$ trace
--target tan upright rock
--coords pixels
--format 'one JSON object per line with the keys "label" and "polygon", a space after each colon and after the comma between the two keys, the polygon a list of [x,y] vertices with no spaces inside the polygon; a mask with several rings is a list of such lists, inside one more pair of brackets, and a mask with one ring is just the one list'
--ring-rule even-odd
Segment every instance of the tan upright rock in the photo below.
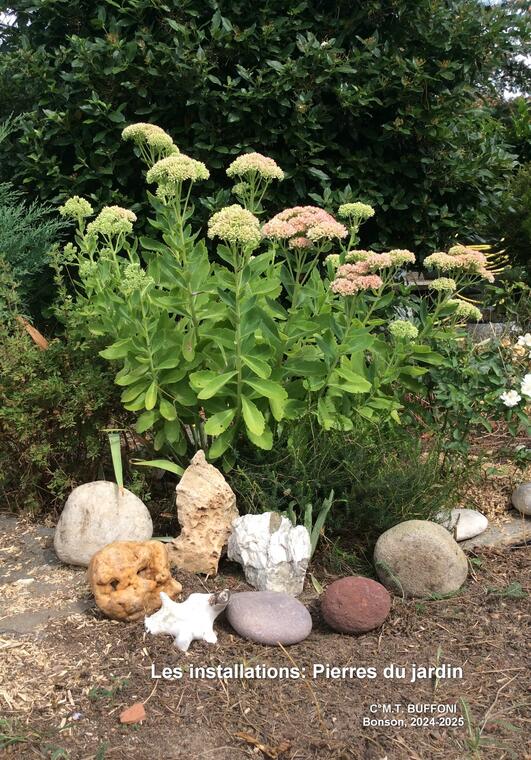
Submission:
{"label": "tan upright rock", "polygon": [[207,462],[203,451],[199,450],[194,456],[176,488],[176,499],[178,519],[181,526],[181,534],[166,546],[171,563],[180,568],[194,573],[216,574],[222,549],[226,544],[231,531],[232,521],[239,516],[234,493],[219,470]]}

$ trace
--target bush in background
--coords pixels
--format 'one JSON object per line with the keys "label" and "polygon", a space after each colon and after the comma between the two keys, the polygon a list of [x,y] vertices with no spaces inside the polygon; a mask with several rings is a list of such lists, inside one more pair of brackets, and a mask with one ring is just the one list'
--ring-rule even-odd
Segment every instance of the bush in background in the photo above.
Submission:
{"label": "bush in background", "polygon": [[107,436],[102,430],[113,421],[118,401],[111,374],[95,352],[81,352],[66,338],[52,340],[46,350],[39,349],[17,321],[18,297],[14,280],[4,262],[0,270],[0,499],[2,507],[14,511],[36,512],[60,505],[71,489],[80,484],[104,476],[113,480],[113,470],[109,461]]}
{"label": "bush in background", "polygon": [[48,266],[48,253],[65,225],[59,220],[50,217],[50,207],[35,202],[28,204],[24,204],[22,193],[15,191],[12,185],[5,183],[0,185],[0,258],[8,263],[18,286],[19,293],[25,309],[38,319],[42,316],[42,312],[51,302],[54,293],[52,276]]}
{"label": "bush in background", "polygon": [[501,207],[496,222],[496,228],[492,231],[495,239],[502,238],[500,244],[508,255],[509,264],[513,266],[520,265],[527,269],[528,280],[531,280],[531,161],[520,167],[512,179],[502,197]]}
{"label": "bush in background", "polygon": [[[125,205],[139,199],[140,176],[127,151],[119,147],[119,132],[126,123],[143,120],[168,128],[180,148],[208,161],[213,169],[224,167],[232,155],[261,147],[284,167],[291,181],[277,199],[279,206],[290,206],[326,195],[328,208],[358,197],[385,211],[369,224],[365,241],[388,247],[416,247],[420,253],[442,248],[458,231],[464,235],[485,224],[513,162],[505,143],[503,126],[493,116],[493,100],[482,95],[495,92],[494,75],[519,51],[525,36],[525,15],[517,13],[521,2],[489,6],[479,0],[407,0],[327,3],[305,0],[292,5],[277,0],[260,5],[224,0],[215,3],[138,0],[120,3],[60,0],[16,5],[17,21],[0,36],[0,115],[20,114],[20,134],[0,152],[3,177],[15,175],[31,197],[56,202],[73,193]],[[209,207],[227,205],[228,189],[213,193],[221,177],[214,173]],[[350,182],[346,197],[340,194]]]}

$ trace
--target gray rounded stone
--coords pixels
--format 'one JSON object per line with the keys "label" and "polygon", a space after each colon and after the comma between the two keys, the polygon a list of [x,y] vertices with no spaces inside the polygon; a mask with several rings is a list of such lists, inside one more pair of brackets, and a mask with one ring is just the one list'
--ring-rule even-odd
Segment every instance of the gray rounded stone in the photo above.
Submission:
{"label": "gray rounded stone", "polygon": [[513,491],[512,498],[512,502],[515,508],[521,513],[525,515],[531,515],[531,482],[521,484]]}
{"label": "gray rounded stone", "polygon": [[377,573],[382,583],[388,588],[401,595],[408,597],[428,597],[434,594],[447,594],[457,591],[466,580],[468,569],[466,556],[446,528],[431,521],[411,520],[394,526],[379,537],[374,550],[374,560]]}
{"label": "gray rounded stone", "polygon": [[74,489],[68,498],[57,525],[54,537],[54,548],[59,559],[68,564],[87,566],[94,554],[105,546],[115,541],[144,541],[152,538],[153,528],[151,517],[147,508],[137,496],[125,488],[120,494],[118,484],[108,481],[97,481],[84,484]]}
{"label": "gray rounded stone", "polygon": [[232,594],[226,611],[227,619],[236,632],[242,637],[260,644],[273,645],[288,645],[295,644],[305,639],[310,633],[312,629],[312,620],[310,614],[303,604],[293,597],[283,592],[258,591]]}
{"label": "gray rounded stone", "polygon": [[437,517],[438,522],[446,528],[453,535],[455,529],[455,537],[458,542],[473,538],[484,532],[488,527],[488,520],[483,514],[476,510],[464,508],[451,509],[448,513],[440,513]]}

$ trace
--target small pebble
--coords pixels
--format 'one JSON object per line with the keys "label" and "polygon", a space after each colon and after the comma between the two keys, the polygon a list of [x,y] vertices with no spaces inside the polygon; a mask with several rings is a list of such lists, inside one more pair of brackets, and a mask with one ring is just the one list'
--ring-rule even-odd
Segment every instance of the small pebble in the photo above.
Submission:
{"label": "small pebble", "polygon": [[131,706],[123,711],[120,715],[120,723],[125,724],[135,724],[140,722],[146,719],[146,714],[144,706],[142,703],[136,703]]}

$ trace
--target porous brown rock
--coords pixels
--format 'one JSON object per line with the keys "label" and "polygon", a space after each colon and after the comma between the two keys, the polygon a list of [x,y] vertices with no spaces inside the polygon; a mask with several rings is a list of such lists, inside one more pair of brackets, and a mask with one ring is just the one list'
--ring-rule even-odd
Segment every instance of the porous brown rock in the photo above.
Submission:
{"label": "porous brown rock", "polygon": [[389,592],[379,583],[371,579],[363,577],[346,577],[332,583],[326,590],[321,600],[321,610],[325,620],[332,629],[344,633],[363,633],[381,626],[387,617],[391,607],[391,598]]}
{"label": "porous brown rock", "polygon": [[221,553],[228,540],[231,530],[232,521],[239,516],[234,493],[219,470],[207,462],[203,451],[199,450],[194,456],[176,488],[177,515],[181,529],[180,535],[167,545],[169,559],[176,567],[195,573],[216,574]]}
{"label": "porous brown rock", "polygon": [[173,599],[178,596],[182,589],[181,584],[172,578],[167,554],[163,544],[158,541],[151,540],[146,542],[126,541],[116,541],[99,550],[91,559],[88,570],[88,581],[97,605],[109,618],[125,621],[136,621],[158,610],[161,606],[160,591],[164,592]]}

